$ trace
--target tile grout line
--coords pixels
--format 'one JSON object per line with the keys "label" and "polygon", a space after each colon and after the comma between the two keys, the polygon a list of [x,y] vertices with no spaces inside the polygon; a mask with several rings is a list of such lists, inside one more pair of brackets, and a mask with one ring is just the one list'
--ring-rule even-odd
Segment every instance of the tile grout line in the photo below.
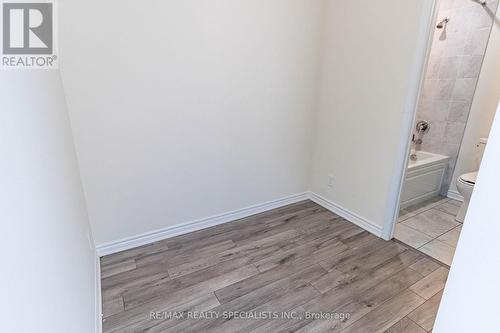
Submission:
{"label": "tile grout line", "polygon": [[[437,207],[441,206],[439,205],[433,208],[430,209],[435,209],[446,214],[450,215],[454,217],[456,217],[457,214],[453,214],[447,211],[442,210],[437,208]],[[458,222],[456,223],[462,223],[460,222],[456,221]]]}
{"label": "tile grout line", "polygon": [[[400,221],[402,222],[428,211],[434,209],[451,216],[456,217],[456,214],[453,214],[447,211],[437,208],[447,203],[452,204],[449,202],[453,199],[448,199],[448,200],[437,205],[433,206],[430,207],[430,208],[420,212],[414,215],[407,218],[407,219]],[[457,221],[457,223],[462,223]],[[400,223],[399,221],[398,223]]]}
{"label": "tile grout line", "polygon": [[439,203],[435,203],[433,204],[429,207],[419,212],[409,216],[403,220],[397,222],[399,223],[403,222],[409,219],[421,214],[441,205],[449,202],[452,199],[445,198],[441,200],[446,200],[443,202]]}
{"label": "tile grout line", "polygon": [[[421,249],[426,245],[436,240],[455,249],[457,248],[439,240],[437,239],[452,230],[455,229],[453,228],[436,237],[425,243],[419,247],[415,247],[411,246],[411,245],[399,240],[399,241],[408,246],[422,253],[431,257],[436,260],[437,260],[443,264],[447,265],[448,267],[450,266],[440,260],[428,254],[423,252]],[[425,235],[430,236],[418,230],[417,230],[405,225],[405,226],[418,232],[420,232]],[[454,227],[456,228],[457,227],[459,226]]]}
{"label": "tile grout line", "polygon": [[[455,249],[456,249],[456,246],[453,246],[449,244],[438,239],[438,238],[455,229],[463,225],[461,222],[459,225],[457,225],[443,233],[442,233],[437,236],[432,236],[414,228],[408,225],[404,224],[404,226],[422,234],[433,238],[427,242],[416,248],[404,242],[403,243],[416,249],[420,251],[421,253],[420,249],[424,247],[426,245],[436,240]],[[448,212],[436,208],[438,207],[445,204],[450,202],[451,200],[452,199],[447,199],[446,201],[431,207],[412,216],[410,216],[404,220],[398,222],[398,224],[408,220],[408,219],[413,218],[417,216],[433,209],[446,214],[449,215],[454,216],[456,216]]]}
{"label": "tile grout line", "polygon": [[416,248],[397,239],[393,239],[397,242],[403,244],[403,245],[408,247],[410,250],[415,251],[429,259],[435,262],[441,266],[446,268],[449,269],[450,267],[450,265],[448,265],[445,263],[433,257],[428,254],[423,252],[417,248]]}
{"label": "tile grout line", "polygon": [[451,231],[458,227],[459,226],[455,226],[455,227],[441,234],[435,238],[419,247],[418,249],[419,249],[433,241],[437,240],[438,241],[442,243],[450,246],[456,249],[456,246],[452,246],[438,239],[438,238]]}
{"label": "tile grout line", "polygon": [[[421,247],[416,248],[400,240],[401,242],[418,250],[419,249],[424,246],[440,237],[449,232],[460,226],[458,225],[454,227],[439,235],[427,242],[420,246]],[[414,228],[405,224],[404,226],[422,234],[429,237],[435,237],[421,231]],[[441,242],[448,245],[447,243],[440,241]],[[451,246],[455,248],[457,247],[455,246]]]}

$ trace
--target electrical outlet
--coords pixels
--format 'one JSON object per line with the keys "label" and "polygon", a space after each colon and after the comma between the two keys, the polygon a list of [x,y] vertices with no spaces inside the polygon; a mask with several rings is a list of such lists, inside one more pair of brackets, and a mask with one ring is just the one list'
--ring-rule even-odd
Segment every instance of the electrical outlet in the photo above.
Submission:
{"label": "electrical outlet", "polygon": [[328,187],[333,188],[334,186],[335,181],[333,175],[328,175],[328,184],[327,182]]}

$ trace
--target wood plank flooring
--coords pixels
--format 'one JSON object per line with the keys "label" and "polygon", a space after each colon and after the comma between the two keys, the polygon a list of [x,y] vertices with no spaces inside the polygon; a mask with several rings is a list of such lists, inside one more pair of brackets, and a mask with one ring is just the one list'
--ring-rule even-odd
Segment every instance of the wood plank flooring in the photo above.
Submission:
{"label": "wood plank flooring", "polygon": [[103,332],[365,332],[430,332],[432,328],[448,272],[446,266],[418,251],[397,242],[380,239],[310,201],[304,201],[244,219],[198,231],[101,258],[103,317]]}

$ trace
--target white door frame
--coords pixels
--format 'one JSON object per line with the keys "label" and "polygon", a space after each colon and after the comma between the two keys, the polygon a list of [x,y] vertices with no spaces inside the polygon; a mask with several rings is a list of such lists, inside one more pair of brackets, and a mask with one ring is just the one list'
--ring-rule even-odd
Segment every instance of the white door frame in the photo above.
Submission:
{"label": "white door frame", "polygon": [[390,186],[390,196],[385,211],[384,225],[382,229],[382,238],[388,240],[392,239],[395,227],[398,219],[400,207],[400,201],[404,183],[411,147],[411,140],[421,93],[427,67],[437,20],[438,9],[440,0],[432,0],[426,3],[421,20],[421,30],[417,42],[417,50],[411,76],[411,83],[405,107],[402,125],[403,130],[398,144],[399,154],[396,160],[393,177]]}

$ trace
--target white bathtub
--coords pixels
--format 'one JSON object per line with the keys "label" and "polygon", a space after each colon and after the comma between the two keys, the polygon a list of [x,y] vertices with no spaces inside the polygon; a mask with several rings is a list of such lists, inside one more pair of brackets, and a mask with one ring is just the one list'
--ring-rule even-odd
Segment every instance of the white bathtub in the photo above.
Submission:
{"label": "white bathtub", "polygon": [[410,160],[408,166],[405,178],[404,186],[400,204],[401,208],[404,208],[424,201],[438,195],[440,193],[446,170],[448,166],[449,157],[447,156],[420,151],[417,151],[417,161]]}

